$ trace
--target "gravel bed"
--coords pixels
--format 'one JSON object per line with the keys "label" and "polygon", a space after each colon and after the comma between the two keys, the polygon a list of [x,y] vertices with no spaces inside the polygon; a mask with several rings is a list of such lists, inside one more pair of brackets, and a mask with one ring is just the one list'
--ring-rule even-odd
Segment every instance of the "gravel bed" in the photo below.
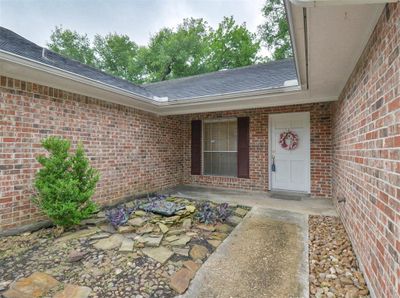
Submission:
{"label": "gravel bed", "polygon": [[358,266],[356,257],[351,245],[351,243],[342,223],[338,217],[326,216],[309,216],[309,254],[310,274],[309,278],[310,282],[310,297],[344,297],[348,298],[357,297],[370,297],[368,289],[364,278]]}

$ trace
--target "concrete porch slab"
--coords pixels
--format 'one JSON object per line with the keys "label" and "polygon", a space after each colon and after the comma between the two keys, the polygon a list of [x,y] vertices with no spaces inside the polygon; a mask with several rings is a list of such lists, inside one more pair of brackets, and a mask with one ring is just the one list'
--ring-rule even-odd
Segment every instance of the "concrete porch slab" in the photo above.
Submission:
{"label": "concrete porch slab", "polygon": [[275,210],[254,206],[244,219],[209,258],[197,273],[188,290],[182,297],[222,297],[308,297],[308,216],[304,214]]}
{"label": "concrete porch slab", "polygon": [[176,196],[180,196],[197,200],[210,200],[218,203],[227,202],[235,204],[241,204],[253,207],[255,206],[278,210],[284,210],[304,214],[338,216],[332,202],[330,199],[318,199],[306,197],[302,197],[301,200],[289,200],[273,198],[266,192],[247,191],[207,187],[190,185],[182,185],[169,189],[166,193]]}

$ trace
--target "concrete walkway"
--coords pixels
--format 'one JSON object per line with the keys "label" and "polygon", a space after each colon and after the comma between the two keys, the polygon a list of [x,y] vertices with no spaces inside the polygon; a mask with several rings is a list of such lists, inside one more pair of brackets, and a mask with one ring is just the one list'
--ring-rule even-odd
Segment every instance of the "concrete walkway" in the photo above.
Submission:
{"label": "concrete walkway", "polygon": [[268,193],[264,192],[243,191],[217,188],[211,188],[199,186],[183,185],[167,190],[171,195],[178,196],[200,200],[208,200],[221,203],[222,202],[228,202],[237,204],[241,204],[253,207],[254,206],[278,210],[285,210],[305,214],[338,216],[331,200],[327,199],[315,199],[304,197],[299,201],[272,198]]}
{"label": "concrete walkway", "polygon": [[190,186],[181,186],[169,191],[172,195],[187,197],[194,199],[205,199],[217,202],[227,202],[246,205],[253,207],[244,219],[200,268],[187,291],[182,297],[192,298],[197,297],[202,298],[219,297],[217,298],[244,297],[308,297],[308,214],[337,215],[330,200],[303,199],[299,201],[276,199],[270,198],[267,193],[238,191]]}

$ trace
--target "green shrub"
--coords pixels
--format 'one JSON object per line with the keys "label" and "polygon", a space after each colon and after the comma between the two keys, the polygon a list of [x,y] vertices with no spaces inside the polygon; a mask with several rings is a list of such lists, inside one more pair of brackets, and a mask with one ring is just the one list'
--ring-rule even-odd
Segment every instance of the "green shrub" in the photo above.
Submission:
{"label": "green shrub", "polygon": [[99,175],[97,171],[91,167],[84,151],[82,144],[78,145],[74,155],[69,152],[71,145],[70,141],[56,137],[50,137],[42,140],[42,146],[49,152],[49,156],[40,156],[36,159],[43,167],[37,172],[34,183],[37,193],[33,201],[56,225],[63,227],[68,227],[79,223],[84,219],[89,217],[97,210],[97,206],[91,199],[94,193],[96,185],[99,179]]}

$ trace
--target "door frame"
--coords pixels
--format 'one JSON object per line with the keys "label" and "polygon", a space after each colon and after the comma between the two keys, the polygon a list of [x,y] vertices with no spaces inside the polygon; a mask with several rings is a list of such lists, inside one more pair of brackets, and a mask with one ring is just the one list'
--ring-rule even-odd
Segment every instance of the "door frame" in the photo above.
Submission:
{"label": "door frame", "polygon": [[[291,113],[278,113],[268,114],[268,170],[268,190],[271,191],[278,190],[290,192],[304,193],[311,194],[311,125],[310,112],[293,112]],[[289,116],[292,115],[307,115],[308,119],[309,143],[308,153],[305,160],[309,163],[307,174],[308,178],[307,180],[306,191],[295,191],[279,189],[274,189],[272,186],[272,173],[271,169],[272,163],[272,157],[271,153],[272,149],[272,119],[281,116]]]}

